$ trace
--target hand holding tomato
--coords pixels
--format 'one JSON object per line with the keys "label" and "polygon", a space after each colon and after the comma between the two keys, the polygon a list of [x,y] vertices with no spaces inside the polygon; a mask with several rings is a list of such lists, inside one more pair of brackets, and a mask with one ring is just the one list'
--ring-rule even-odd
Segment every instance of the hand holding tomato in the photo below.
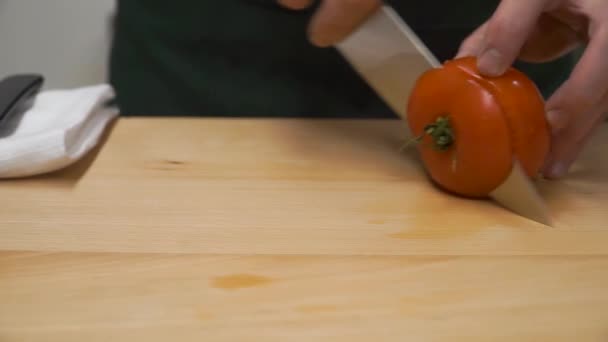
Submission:
{"label": "hand holding tomato", "polygon": [[[321,47],[327,47],[332,45],[346,37],[360,25],[382,5],[382,0],[323,0],[313,17],[309,26],[309,38],[314,45]],[[291,9],[298,10],[308,8],[313,4],[314,0],[277,0],[279,4]]]}
{"label": "hand holding tomato", "polygon": [[502,0],[494,15],[468,38],[463,43],[457,57],[468,56],[475,56],[479,58],[477,65],[481,74],[488,76],[502,75],[516,58],[531,62],[542,62],[554,59],[572,50],[583,43],[587,45],[584,54],[568,80],[548,100],[545,108],[552,132],[552,145],[543,172],[546,177],[553,178],[564,176],[584,146],[592,132],[604,118],[608,111],[608,0]]}

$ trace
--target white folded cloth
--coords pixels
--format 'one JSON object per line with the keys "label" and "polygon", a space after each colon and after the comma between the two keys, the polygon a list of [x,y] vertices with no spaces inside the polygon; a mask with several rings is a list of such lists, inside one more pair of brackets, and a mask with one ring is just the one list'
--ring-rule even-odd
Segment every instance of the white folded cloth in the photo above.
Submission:
{"label": "white folded cloth", "polygon": [[112,86],[106,84],[101,84],[76,89],[41,91],[35,98],[32,106],[20,116],[16,116],[0,127],[0,178],[14,178],[30,176],[51,172],[67,167],[80,159],[96,146],[104,132],[105,128],[118,113],[118,108],[105,105],[115,96]]}

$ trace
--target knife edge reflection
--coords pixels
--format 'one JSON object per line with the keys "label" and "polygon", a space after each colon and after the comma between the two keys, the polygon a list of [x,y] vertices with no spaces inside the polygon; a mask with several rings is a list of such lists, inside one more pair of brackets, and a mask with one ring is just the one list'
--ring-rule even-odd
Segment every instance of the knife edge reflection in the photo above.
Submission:
{"label": "knife edge reflection", "polygon": [[432,53],[411,29],[390,6],[383,6],[354,32],[344,40],[335,46],[355,70],[375,91],[392,110],[405,120],[407,100],[417,80],[423,73],[431,68],[439,67],[440,63]]}
{"label": "knife edge reflection", "polygon": [[517,214],[547,226],[553,227],[554,223],[544,202],[531,180],[528,177],[519,162],[515,162],[510,176],[497,188],[491,194],[492,198],[501,205]]}

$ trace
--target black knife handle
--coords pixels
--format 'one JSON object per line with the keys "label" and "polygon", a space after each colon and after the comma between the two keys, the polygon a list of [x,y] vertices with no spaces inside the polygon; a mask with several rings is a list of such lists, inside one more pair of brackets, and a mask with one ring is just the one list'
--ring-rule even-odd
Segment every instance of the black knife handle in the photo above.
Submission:
{"label": "black knife handle", "polygon": [[44,76],[37,74],[18,74],[7,77],[0,82],[0,126],[12,117],[26,110],[32,99],[40,90],[44,82]]}

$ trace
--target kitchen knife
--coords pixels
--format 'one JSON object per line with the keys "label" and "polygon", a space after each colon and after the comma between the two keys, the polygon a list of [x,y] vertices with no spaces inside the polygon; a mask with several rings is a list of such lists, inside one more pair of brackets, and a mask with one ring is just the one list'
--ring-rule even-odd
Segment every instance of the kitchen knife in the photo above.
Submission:
{"label": "kitchen knife", "polygon": [[44,82],[44,76],[37,74],[18,74],[4,78],[0,83],[0,127],[4,127],[9,121],[21,114],[28,109],[32,101],[38,93]]}
{"label": "kitchen knife", "polygon": [[[407,127],[406,112],[407,100],[418,78],[427,70],[442,66],[438,60],[415,33],[390,6],[386,5],[381,7],[354,32],[335,46],[358,73],[395,113],[404,120],[406,127],[406,134],[411,138],[411,130]],[[546,225],[551,225],[551,219],[545,204],[531,181],[524,172],[519,162],[515,160],[512,172],[506,181],[491,194],[492,198],[504,207],[522,216]]]}

